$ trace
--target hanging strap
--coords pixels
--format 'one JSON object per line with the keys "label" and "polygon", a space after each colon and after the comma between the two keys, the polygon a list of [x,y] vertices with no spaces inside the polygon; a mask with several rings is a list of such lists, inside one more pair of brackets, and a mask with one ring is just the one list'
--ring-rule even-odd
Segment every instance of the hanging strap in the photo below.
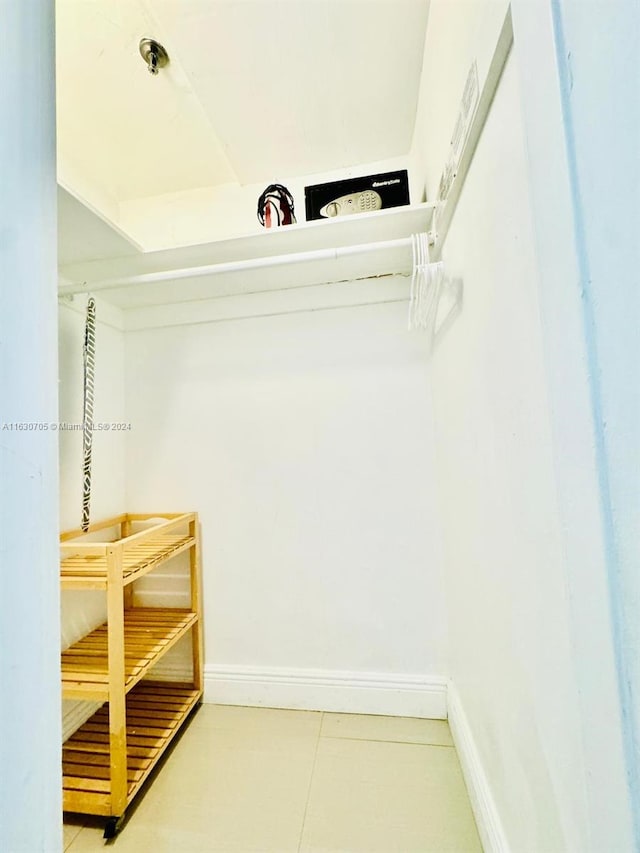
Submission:
{"label": "hanging strap", "polygon": [[82,508],[82,522],[81,527],[84,532],[89,528],[90,520],[91,474],[93,421],[95,361],[95,300],[92,296],[88,298],[83,355],[84,371],[83,426],[83,485]]}

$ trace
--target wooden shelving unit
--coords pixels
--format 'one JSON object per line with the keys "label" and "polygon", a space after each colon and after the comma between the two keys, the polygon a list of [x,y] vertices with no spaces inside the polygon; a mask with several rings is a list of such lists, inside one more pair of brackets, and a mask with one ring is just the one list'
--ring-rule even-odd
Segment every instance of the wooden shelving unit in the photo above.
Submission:
{"label": "wooden shelving unit", "polygon": [[[61,534],[61,589],[105,590],[107,599],[107,621],[61,653],[62,698],[104,702],[100,709],[66,741],[63,747],[63,810],[108,817],[105,836],[114,835],[125,810],[177,732],[202,697],[203,671],[201,608],[200,547],[197,513],[175,514],[125,514],[96,523],[85,533],[76,529]],[[191,602],[189,609],[133,607],[133,582],[185,550],[189,553]],[[152,668],[162,657],[184,635],[191,634],[193,683],[185,684],[153,680]],[[100,531],[115,531],[115,539],[95,542],[93,535]],[[148,524],[144,530],[132,531],[142,523]]]}

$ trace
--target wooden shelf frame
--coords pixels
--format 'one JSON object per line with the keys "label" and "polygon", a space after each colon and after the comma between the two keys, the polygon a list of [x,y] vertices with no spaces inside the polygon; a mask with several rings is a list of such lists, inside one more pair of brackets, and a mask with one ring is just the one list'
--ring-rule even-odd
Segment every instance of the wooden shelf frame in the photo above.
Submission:
{"label": "wooden shelf frame", "polygon": [[[64,774],[64,809],[120,818],[151,768],[192,708],[201,700],[203,688],[203,647],[200,548],[200,533],[197,513],[121,514],[91,525],[85,534],[95,534],[104,530],[115,530],[120,536],[111,542],[82,541],[85,533],[79,530],[66,531],[61,536],[61,585],[63,589],[106,590],[107,621],[63,652],[61,657],[62,691],[65,698],[102,701],[108,703],[78,731],[90,734],[93,729],[85,727],[100,722],[107,759],[94,757],[83,763],[76,754],[84,750],[72,749],[72,760],[65,760],[65,766],[89,768],[84,776]],[[172,646],[190,632],[191,636],[193,682],[188,686],[162,682],[163,690],[158,686],[153,689],[161,696],[173,689],[187,691],[184,708],[174,708],[176,729],[167,726],[166,741],[149,766],[134,766],[140,756],[129,752],[127,742],[133,731],[128,713],[140,718],[140,698],[149,688],[148,676],[151,669]],[[133,607],[133,582],[185,550],[189,555],[190,608],[151,608]],[[166,719],[171,704],[152,701],[146,695],[145,717],[153,715],[155,706],[159,721]],[[149,528],[133,533],[132,527],[135,522],[152,522]],[[74,734],[63,746],[68,759],[71,745],[77,743]]]}
{"label": "wooden shelf frame", "polygon": [[[80,530],[65,531],[61,536],[61,589],[106,589],[110,576],[110,564],[121,563],[122,583],[126,586],[154,569],[161,563],[195,545],[194,537],[184,533],[184,528],[195,518],[195,512],[160,516],[151,514],[123,514],[91,525],[86,533]],[[107,529],[119,528],[121,536],[114,542],[80,541],[80,537]],[[135,522],[146,521],[163,517],[164,520],[147,529],[131,534],[131,525]]]}

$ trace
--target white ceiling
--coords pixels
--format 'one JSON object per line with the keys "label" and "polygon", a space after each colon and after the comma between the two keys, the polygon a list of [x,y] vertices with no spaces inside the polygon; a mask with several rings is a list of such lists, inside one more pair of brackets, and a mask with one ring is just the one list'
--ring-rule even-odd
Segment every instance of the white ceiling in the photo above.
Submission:
{"label": "white ceiling", "polygon": [[[268,182],[298,175],[329,171],[406,154],[410,147],[417,101],[429,0],[57,0],[58,146],[65,163],[72,163],[75,173],[117,202],[229,183]],[[167,48],[172,62],[156,77],[151,77],[138,53],[138,41],[145,36],[157,38]]]}
{"label": "white ceiling", "polygon": [[84,184],[94,185],[116,201],[196,188],[236,180],[219,141],[177,60],[155,78],[149,74],[137,49],[141,37],[152,36],[170,46],[170,40],[138,0],[56,0],[57,102],[58,146],[63,161],[73,163],[74,174],[82,174]]}
{"label": "white ceiling", "polygon": [[227,0],[221,3],[208,0],[148,0],[166,33],[226,151],[240,182],[248,183],[267,180],[274,175],[291,176],[321,172],[406,154],[409,150],[414,123],[425,35],[427,4],[422,0]]}

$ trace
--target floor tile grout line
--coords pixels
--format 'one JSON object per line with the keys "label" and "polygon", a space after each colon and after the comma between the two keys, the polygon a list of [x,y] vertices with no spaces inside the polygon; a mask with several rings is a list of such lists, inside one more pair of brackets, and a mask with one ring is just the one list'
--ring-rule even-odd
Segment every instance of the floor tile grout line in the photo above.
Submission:
{"label": "floor tile grout line", "polygon": [[347,740],[357,742],[367,742],[384,743],[399,744],[411,746],[419,746],[440,748],[451,749],[455,748],[453,744],[445,744],[427,743],[420,741],[396,740],[381,738],[376,738],[354,737],[334,735],[322,735],[323,739]]}
{"label": "floor tile grout line", "polygon": [[307,794],[301,827],[297,853],[301,853],[303,839],[308,809],[310,801],[318,753],[321,740],[324,715],[325,712],[320,712],[321,714],[316,744]]}
{"label": "floor tile grout line", "polygon": [[[86,824],[84,823],[78,827],[77,831],[68,843],[68,844],[64,845],[64,836],[63,839],[63,849],[64,853],[68,853],[71,849],[83,829],[86,828]],[[64,819],[63,824],[64,826]]]}

